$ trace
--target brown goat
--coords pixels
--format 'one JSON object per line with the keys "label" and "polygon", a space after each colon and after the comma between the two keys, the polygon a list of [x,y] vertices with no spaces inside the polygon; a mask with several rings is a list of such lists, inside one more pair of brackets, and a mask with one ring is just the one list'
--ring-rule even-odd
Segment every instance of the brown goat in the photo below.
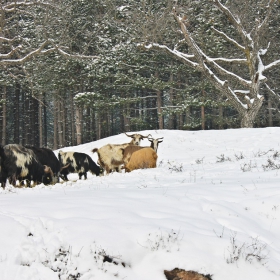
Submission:
{"label": "brown goat", "polygon": [[[139,150],[145,148],[149,148],[147,147],[143,147],[134,145],[130,145],[123,149],[123,164],[126,165],[129,161],[133,153]],[[154,149],[155,151],[156,152],[157,152],[158,146],[162,141],[163,137],[161,138],[156,139],[152,138],[148,138],[148,139],[151,143],[150,148]]]}
{"label": "brown goat", "polygon": [[150,134],[148,136],[144,136],[140,134],[135,134],[129,135],[125,133],[127,136],[132,138],[131,142],[122,144],[109,144],[105,145],[98,149],[96,148],[92,150],[93,153],[97,152],[98,156],[98,164],[105,170],[107,174],[115,170],[119,172],[120,165],[124,164],[123,163],[123,149],[130,145],[139,145],[141,141],[145,138],[149,138]]}
{"label": "brown goat", "polygon": [[132,153],[131,157],[128,163],[124,165],[125,172],[130,172],[136,169],[155,168],[156,166],[157,159],[158,157],[156,153],[152,148],[148,147],[149,148],[143,148],[139,150]]}

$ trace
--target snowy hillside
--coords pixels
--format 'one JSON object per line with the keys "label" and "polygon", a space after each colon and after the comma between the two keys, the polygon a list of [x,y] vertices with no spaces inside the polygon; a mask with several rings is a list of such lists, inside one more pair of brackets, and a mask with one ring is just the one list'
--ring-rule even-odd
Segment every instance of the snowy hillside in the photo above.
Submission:
{"label": "snowy hillside", "polygon": [[[98,177],[88,174],[88,180],[78,180],[78,174],[71,174],[70,181],[52,186],[39,185],[31,189],[18,189],[8,185],[5,190],[0,189],[0,280],[98,279],[103,280],[119,279],[134,280],[165,280],[164,269],[170,270],[176,267],[212,275],[213,280],[260,279],[280,279],[280,128],[267,128],[263,129],[243,129],[216,131],[141,131],[143,135],[151,133],[154,138],[165,137],[158,150],[158,165],[157,169],[138,170],[128,173],[115,173],[108,176]],[[127,143],[131,139],[122,134],[94,142],[62,149],[66,151],[75,151],[87,153],[96,161],[97,157],[91,153],[92,149],[108,143]],[[148,140],[144,140],[141,145],[149,145]]]}

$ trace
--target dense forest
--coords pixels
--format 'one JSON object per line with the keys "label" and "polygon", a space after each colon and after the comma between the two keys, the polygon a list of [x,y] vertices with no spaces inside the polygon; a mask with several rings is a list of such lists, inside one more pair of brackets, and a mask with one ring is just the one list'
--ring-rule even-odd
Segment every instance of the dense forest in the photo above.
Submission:
{"label": "dense forest", "polygon": [[0,114],[0,130],[1,144],[15,143],[49,147],[53,149],[88,142],[119,133],[149,129],[181,129],[188,130],[280,126],[279,100],[280,96],[280,2],[275,0],[244,1],[204,0],[199,1],[185,0],[180,1],[134,0],[25,0],[21,1],[1,1],[0,26],[0,87],[1,91]]}

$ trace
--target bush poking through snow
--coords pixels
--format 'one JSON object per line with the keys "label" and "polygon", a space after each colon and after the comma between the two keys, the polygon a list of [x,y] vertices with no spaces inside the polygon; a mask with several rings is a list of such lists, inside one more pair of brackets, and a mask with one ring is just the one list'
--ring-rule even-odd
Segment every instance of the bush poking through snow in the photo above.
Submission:
{"label": "bush poking through snow", "polygon": [[170,173],[175,172],[182,172],[183,170],[183,165],[181,164],[176,163],[168,161],[169,167],[168,169],[172,172]]}
{"label": "bush poking through snow", "polygon": [[203,164],[204,157],[200,159],[197,159],[195,162],[198,164]]}
{"label": "bush poking through snow", "polygon": [[261,157],[268,154],[270,152],[275,151],[272,149],[267,150],[269,151],[261,151],[259,150],[258,152],[254,153],[254,156],[257,157]]}
{"label": "bush poking through snow", "polygon": [[245,164],[241,165],[241,169],[243,172],[247,172],[252,170],[252,168],[256,168],[257,166],[257,164],[256,163],[252,163],[252,161],[248,162],[250,163],[243,163]]}
{"label": "bush poking through snow", "polygon": [[112,256],[106,253],[107,252],[103,249],[95,249],[94,252],[92,252],[94,255],[94,259],[97,264],[101,264],[102,268],[101,268],[103,271],[103,264],[107,262],[116,265],[121,265],[124,267],[130,266],[123,261],[122,261],[120,256]]}
{"label": "bush poking through snow", "polygon": [[231,161],[232,160],[228,157],[224,157],[226,156],[223,154],[220,155],[222,156],[217,156],[217,161],[215,162],[219,163],[227,161]]}
{"label": "bush poking through snow", "polygon": [[268,158],[267,163],[266,165],[262,165],[264,170],[264,171],[273,170],[280,169],[280,164],[276,164],[275,162],[270,159],[269,160]]}
{"label": "bush poking through snow", "polygon": [[273,158],[274,160],[278,158],[279,156],[280,158],[280,153],[277,151],[275,151],[273,155]]}
{"label": "bush poking through snow", "polygon": [[251,237],[252,241],[249,243],[243,242],[245,243],[238,244],[237,240],[236,239],[236,231],[230,238],[230,243],[231,243],[228,249],[229,255],[226,259],[226,262],[229,264],[238,262],[238,260],[242,258],[251,263],[256,260],[257,262],[261,262],[264,265],[267,258],[268,253],[266,250],[267,244],[264,243],[259,240],[258,241],[258,237],[254,238]]}
{"label": "bush poking through snow", "polygon": [[235,157],[237,161],[238,161],[245,158],[245,157],[241,151],[239,155],[235,154]]}
{"label": "bush poking through snow", "polygon": [[140,245],[151,250],[152,251],[164,250],[167,252],[171,252],[174,247],[176,247],[175,251],[179,251],[180,246],[179,245],[180,241],[182,240],[183,236],[181,236],[180,231],[175,232],[173,229],[169,232],[163,233],[161,231],[158,233],[150,233],[147,240],[145,245]]}

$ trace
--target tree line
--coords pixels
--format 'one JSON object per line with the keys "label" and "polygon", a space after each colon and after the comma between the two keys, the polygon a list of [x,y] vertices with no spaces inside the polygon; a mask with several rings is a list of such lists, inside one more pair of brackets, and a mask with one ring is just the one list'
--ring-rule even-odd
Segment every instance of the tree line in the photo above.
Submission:
{"label": "tree line", "polygon": [[182,129],[186,130],[278,126],[279,122],[280,48],[279,18],[280,4],[275,0],[243,1],[239,0],[234,2],[213,0],[192,1],[188,0],[176,1],[97,0],[89,1],[28,0],[24,1],[2,1],[0,19],[0,87],[1,91],[0,134],[2,144],[15,143],[49,147],[55,149],[66,146],[80,144],[123,132],[150,129]]}

